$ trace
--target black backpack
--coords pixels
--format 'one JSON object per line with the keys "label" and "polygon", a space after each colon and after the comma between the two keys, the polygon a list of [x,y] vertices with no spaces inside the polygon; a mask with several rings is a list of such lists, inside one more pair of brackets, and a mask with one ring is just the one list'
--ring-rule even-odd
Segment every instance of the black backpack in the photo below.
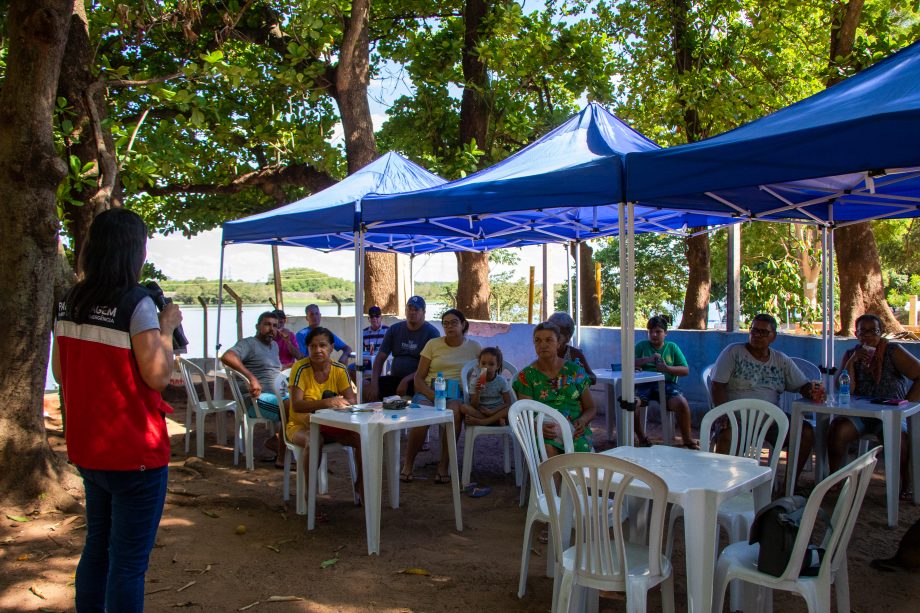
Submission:
{"label": "black backpack", "polygon": [[[807,500],[804,496],[788,496],[779,499],[761,509],[757,514],[750,530],[749,544],[759,543],[758,570],[775,577],[781,576],[788,565],[797,536]],[[804,557],[800,575],[805,576],[814,576],[818,574],[825,550],[810,543]],[[823,510],[819,510],[818,517],[827,523],[828,516]]]}

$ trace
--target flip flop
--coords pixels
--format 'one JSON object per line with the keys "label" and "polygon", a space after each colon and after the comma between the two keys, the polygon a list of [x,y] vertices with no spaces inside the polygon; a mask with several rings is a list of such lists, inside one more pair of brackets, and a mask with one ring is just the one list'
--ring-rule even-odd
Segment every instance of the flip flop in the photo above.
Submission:
{"label": "flip flop", "polygon": [[451,478],[449,474],[448,475],[444,475],[437,473],[433,483],[442,484],[446,484],[451,482]]}
{"label": "flip flop", "polygon": [[413,473],[409,472],[407,473],[400,473],[400,481],[404,483],[410,483],[414,480],[414,476]]}
{"label": "flip flop", "polygon": [[475,498],[483,497],[491,493],[492,490],[491,487],[485,486],[478,486],[475,484],[471,484],[464,489],[465,493],[469,496]]}
{"label": "flip flop", "polygon": [[903,502],[913,502],[913,492],[909,490],[905,491],[899,493],[899,500]]}

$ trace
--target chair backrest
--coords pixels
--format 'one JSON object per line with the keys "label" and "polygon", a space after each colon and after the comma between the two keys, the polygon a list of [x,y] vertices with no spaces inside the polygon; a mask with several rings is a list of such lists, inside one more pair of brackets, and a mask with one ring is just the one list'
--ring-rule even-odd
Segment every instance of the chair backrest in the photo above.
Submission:
{"label": "chair backrest", "polygon": [[509,410],[508,421],[521,448],[530,474],[532,487],[531,494],[538,500],[544,500],[544,494],[537,471],[538,466],[547,459],[548,455],[546,451],[543,430],[543,426],[547,418],[558,424],[562,432],[564,453],[572,453],[574,449],[572,430],[567,419],[557,410],[537,401],[529,399],[515,401]]}
{"label": "chair backrest", "polygon": [[[790,357],[791,361],[796,365],[809,381],[814,381],[816,380],[823,381],[823,376],[817,365],[805,359],[797,357]],[[788,413],[791,413],[792,403],[801,396],[796,392],[787,391],[783,395],[782,401],[784,410]]]}
{"label": "chair backrest", "polygon": [[286,426],[288,422],[289,408],[289,403],[292,403],[292,396],[288,394],[287,399],[283,393],[285,390],[279,386],[279,382],[284,381],[286,382],[286,378],[278,377],[273,382],[273,392],[278,400],[280,423],[280,427],[282,439],[285,445],[290,445],[293,443],[288,439]]}
{"label": "chair backrest", "polygon": [[819,546],[825,550],[818,576],[826,579],[829,573],[836,572],[845,556],[847,547],[867,489],[877,462],[876,456],[880,448],[876,447],[826,478],[817,485],[809,497],[799,524],[799,528],[790,559],[785,571],[777,580],[798,580],[803,560],[814,530],[815,521],[827,493],[838,484],[842,485],[822,541]]}
{"label": "chair backrest", "polygon": [[[190,408],[196,408],[200,407],[204,404],[205,408],[213,409],[214,408],[206,374],[204,370],[189,360],[180,357],[179,360],[180,369],[182,374]],[[202,383],[203,392],[205,399],[204,403],[200,399],[195,383],[195,378],[199,379]]]}
{"label": "chair backrest", "polygon": [[252,408],[257,419],[266,419],[261,413],[259,409],[257,399],[250,396],[248,405],[245,397],[242,391],[245,388],[248,392],[249,384],[248,379],[241,373],[228,366],[224,365],[225,372],[227,373],[229,386],[234,399],[236,403],[237,409],[246,413],[248,406]]}
{"label": "chair backrest", "polygon": [[[774,423],[777,427],[777,445],[781,448],[789,428],[789,420],[779,407],[763,400],[755,399],[740,399],[727,402],[708,411],[703,418],[700,430],[701,440],[709,440],[714,422],[723,416],[727,418],[731,431],[731,440],[728,455],[748,457],[760,461],[767,433]],[[780,454],[773,453],[769,463],[775,478]]]}
{"label": "chair backrest", "polygon": [[[478,359],[474,359],[465,363],[462,367],[460,377],[464,402],[469,402],[470,397],[469,390],[469,373],[478,366]],[[506,377],[509,381],[513,381],[514,377],[518,374],[519,370],[518,368],[506,360],[503,360],[503,370],[500,374]],[[516,394],[511,390],[512,401],[517,401]]]}
{"label": "chair backrest", "polygon": [[[571,509],[565,508],[569,503],[563,502],[562,507],[552,504],[548,505],[556,563],[561,562],[563,554],[563,514],[572,512],[574,535],[574,572],[581,579],[591,582],[613,583],[614,589],[624,589],[628,568],[626,553],[626,536],[623,532],[623,521],[627,516],[623,506],[628,497],[626,490],[636,481],[642,482],[648,489],[648,494],[643,492],[642,497],[650,502],[648,529],[648,573],[653,576],[662,576],[661,556],[668,491],[667,485],[661,478],[648,470],[626,460],[593,453],[571,453],[550,458],[539,466],[539,477],[545,492],[553,492],[562,501],[573,501]],[[554,491],[558,480],[559,492]]]}
{"label": "chair backrest", "polygon": [[708,404],[708,408],[711,409],[714,407],[712,396],[712,371],[714,370],[715,364],[710,364],[703,369],[700,375],[701,379],[707,398]]}

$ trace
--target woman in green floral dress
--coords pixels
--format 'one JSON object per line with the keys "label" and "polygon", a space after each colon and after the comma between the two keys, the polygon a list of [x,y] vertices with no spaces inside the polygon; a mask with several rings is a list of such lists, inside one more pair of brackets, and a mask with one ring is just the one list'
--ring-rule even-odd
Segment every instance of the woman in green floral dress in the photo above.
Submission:
{"label": "woman in green floral dress", "polygon": [[[557,356],[562,337],[560,330],[555,324],[545,322],[537,325],[534,330],[533,339],[537,359],[519,373],[512,385],[518,398],[536,400],[559,411],[572,424],[574,448],[576,452],[593,452],[590,423],[597,413],[589,389],[591,383],[583,367],[576,363]],[[555,425],[547,425],[543,431],[549,456],[558,455],[564,451],[560,433]]]}

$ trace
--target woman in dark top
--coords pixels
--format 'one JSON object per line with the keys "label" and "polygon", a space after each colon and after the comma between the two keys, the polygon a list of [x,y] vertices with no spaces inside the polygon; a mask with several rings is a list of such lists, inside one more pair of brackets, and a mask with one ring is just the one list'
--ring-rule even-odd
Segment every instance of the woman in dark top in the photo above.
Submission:
{"label": "woman in dark top", "polygon": [[168,385],[173,366],[173,333],[183,318],[176,304],[165,304],[159,313],[148,290],[137,283],[146,255],[146,227],[138,215],[125,209],[112,209],[99,214],[93,222],[82,258],[84,276],[59,306],[52,352],[52,368],[55,379],[60,383],[67,412],[66,438],[69,458],[78,469],[85,483],[86,539],[75,577],[76,611],[136,612],[144,609],[144,578],[165,501],[170,445],[164,414],[173,412],[159,394]]}
{"label": "woman in dark top", "polygon": [[[882,338],[883,328],[880,318],[871,314],[864,314],[856,320],[856,335],[860,342],[856,347],[847,351],[843,357],[841,371],[846,370],[850,376],[853,396],[873,398],[920,400],[920,362],[900,345]],[[880,419],[838,416],[831,423],[828,433],[828,456],[830,471],[835,471],[843,465],[849,445],[859,440],[862,435],[869,434],[881,437],[882,425]],[[908,463],[909,440],[906,434],[906,423],[902,423],[901,460],[901,499],[912,499],[909,486]]]}

